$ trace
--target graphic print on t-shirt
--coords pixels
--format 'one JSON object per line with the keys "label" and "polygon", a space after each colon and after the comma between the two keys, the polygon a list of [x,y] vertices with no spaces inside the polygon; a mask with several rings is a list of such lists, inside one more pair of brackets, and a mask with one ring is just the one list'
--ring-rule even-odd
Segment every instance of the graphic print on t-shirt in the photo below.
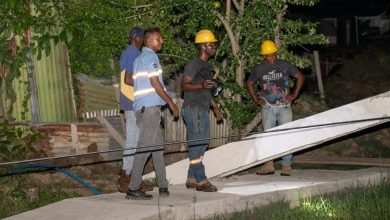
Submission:
{"label": "graphic print on t-shirt", "polygon": [[267,101],[269,104],[278,106],[281,105],[286,105],[288,104],[285,99],[285,97],[289,92],[288,81],[289,83],[289,74],[287,73],[287,69],[281,70],[275,69],[271,71],[270,71],[262,76],[261,81],[262,79],[262,88],[263,96]]}

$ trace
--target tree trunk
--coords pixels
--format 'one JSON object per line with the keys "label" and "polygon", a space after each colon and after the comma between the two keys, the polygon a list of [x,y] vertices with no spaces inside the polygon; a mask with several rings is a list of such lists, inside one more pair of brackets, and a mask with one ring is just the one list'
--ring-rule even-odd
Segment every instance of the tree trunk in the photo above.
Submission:
{"label": "tree trunk", "polygon": [[260,124],[262,120],[261,111],[259,111],[250,123],[248,123],[245,127],[240,130],[240,134],[242,134],[243,136],[247,136],[246,135],[254,130],[256,126],[258,126]]}

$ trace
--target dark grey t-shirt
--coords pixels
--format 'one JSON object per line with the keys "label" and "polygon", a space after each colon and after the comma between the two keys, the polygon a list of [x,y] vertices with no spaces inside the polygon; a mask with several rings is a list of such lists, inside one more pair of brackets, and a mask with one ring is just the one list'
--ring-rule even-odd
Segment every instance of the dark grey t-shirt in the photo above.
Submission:
{"label": "dark grey t-shirt", "polygon": [[[198,57],[194,57],[185,67],[184,72],[184,76],[188,76],[192,78],[192,83],[200,83],[207,79],[212,79],[213,76],[210,65],[206,62],[202,60]],[[210,90],[206,89],[202,89],[196,91],[188,92],[184,92],[184,103],[201,107],[199,108],[209,109],[211,102],[211,95]]]}
{"label": "dark grey t-shirt", "polygon": [[255,82],[259,80],[262,92],[262,96],[269,104],[277,106],[283,106],[288,104],[285,100],[285,96],[290,93],[289,86],[289,80],[294,74],[298,72],[297,68],[288,62],[282,60],[278,60],[273,64],[268,64],[264,62],[255,66],[253,73],[252,73],[248,79]]}

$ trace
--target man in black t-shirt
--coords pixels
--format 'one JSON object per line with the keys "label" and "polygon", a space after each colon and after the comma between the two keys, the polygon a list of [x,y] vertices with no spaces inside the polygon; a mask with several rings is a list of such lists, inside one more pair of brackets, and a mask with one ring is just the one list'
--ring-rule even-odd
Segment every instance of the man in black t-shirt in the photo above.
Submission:
{"label": "man in black t-shirt", "polygon": [[[256,104],[261,107],[262,115],[262,122],[263,130],[267,130],[276,126],[284,124],[292,121],[292,115],[291,104],[298,96],[304,81],[304,76],[297,68],[286,61],[278,60],[277,55],[278,49],[273,41],[267,40],[262,43],[260,54],[264,56],[264,62],[257,65],[255,67],[247,82],[247,89],[251,97]],[[281,176],[290,176],[292,160],[292,154],[282,157],[282,167]],[[267,161],[256,174],[263,175],[270,175],[274,174],[274,168],[273,161]],[[261,91],[261,95],[259,98],[255,93],[253,86],[258,80],[260,83]],[[294,91],[291,94],[289,84],[291,78],[297,79]]]}
{"label": "man in black t-shirt", "polygon": [[[205,174],[205,168],[202,162],[204,154],[208,146],[209,130],[210,124],[209,115],[210,105],[218,121],[222,120],[222,114],[212,96],[210,90],[213,86],[211,66],[209,65],[208,61],[211,56],[215,55],[216,49],[216,44],[217,40],[212,32],[208,30],[202,30],[197,33],[195,40],[199,51],[198,56],[193,58],[185,67],[184,74],[181,85],[184,92],[184,101],[182,110],[187,132],[187,137],[189,149],[189,166],[186,184],[186,188],[194,188],[198,191],[209,192],[213,192],[217,191],[217,188],[209,182]],[[190,141],[192,140],[200,140],[198,141]]]}

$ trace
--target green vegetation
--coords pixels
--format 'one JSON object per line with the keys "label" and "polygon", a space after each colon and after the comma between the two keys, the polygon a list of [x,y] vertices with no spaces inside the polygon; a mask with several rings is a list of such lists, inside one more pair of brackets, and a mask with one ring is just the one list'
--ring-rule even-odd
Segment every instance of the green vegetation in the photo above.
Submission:
{"label": "green vegetation", "polygon": [[[42,56],[42,51],[48,51],[51,42],[64,41],[68,44],[72,74],[84,73],[91,76],[97,76],[109,78],[118,75],[118,59],[127,42],[127,33],[132,26],[151,27],[157,26],[161,28],[164,41],[164,47],[160,54],[165,76],[178,75],[189,59],[196,55],[196,49],[193,44],[195,33],[204,28],[210,29],[216,34],[219,41],[216,57],[211,61],[216,74],[216,78],[222,82],[225,88],[219,102],[223,107],[231,125],[237,133],[250,133],[259,122],[258,111],[245,90],[245,77],[250,74],[255,64],[260,63],[259,46],[264,39],[274,39],[280,48],[280,58],[289,60],[300,68],[310,67],[310,59],[294,53],[292,49],[299,45],[311,45],[326,44],[325,36],[316,33],[316,23],[285,17],[290,5],[314,5],[319,0],[282,0],[264,1],[260,0],[244,1],[232,1],[228,5],[226,1],[194,0],[153,0],[149,1],[121,0],[106,1],[102,0],[67,1],[53,0],[38,1],[16,0],[8,0],[0,9],[1,19],[5,25],[0,25],[0,52],[5,58],[0,61],[0,80],[9,82],[20,76],[20,68],[23,64],[27,55]],[[15,41],[31,28],[35,32],[31,43],[10,44],[11,40]],[[15,74],[6,74],[11,67]],[[256,118],[256,123],[249,123]],[[8,91],[13,89],[6,85]]]}
{"label": "green vegetation", "polygon": [[8,176],[4,176],[0,177],[0,196],[1,200],[0,207],[0,219],[3,218],[43,206],[68,198],[77,197],[81,195],[74,192],[67,192],[67,187],[65,187],[63,182],[59,182],[51,181],[48,183],[44,183],[28,175],[24,174],[20,174],[18,175]]}
{"label": "green vegetation", "polygon": [[[66,41],[67,35],[65,30],[60,29],[61,18],[58,13],[61,3],[56,0],[42,0],[38,1],[22,0],[7,0],[0,3],[0,18],[1,22],[0,27],[0,87],[11,104],[16,101],[16,94],[12,86],[12,82],[16,79],[21,80],[26,84],[27,88],[23,102],[24,108],[22,116],[28,111],[27,107],[30,96],[30,85],[28,81],[21,79],[22,69],[27,70],[28,77],[32,77],[32,72],[30,67],[34,54],[39,60],[44,54],[49,55],[52,42]],[[12,112],[12,104],[9,111]]]}
{"label": "green vegetation", "polygon": [[36,149],[33,147],[36,142],[40,140],[44,137],[42,133],[36,131],[33,127],[25,126],[13,126],[6,124],[0,124],[0,135],[1,133],[0,142],[0,162],[4,162],[8,161],[24,159],[31,153],[37,153]]}
{"label": "green vegetation", "polygon": [[383,181],[380,185],[363,187],[363,186],[353,189],[349,189],[344,192],[340,192],[336,194],[324,195],[315,198],[302,200],[299,207],[293,209],[289,208],[289,203],[285,201],[280,201],[269,205],[265,207],[258,207],[241,212],[230,214],[214,216],[213,220],[225,219],[234,220],[256,219],[279,220],[283,219],[296,220],[341,219],[345,220],[366,219],[372,219],[385,220],[390,219],[390,183]]}

